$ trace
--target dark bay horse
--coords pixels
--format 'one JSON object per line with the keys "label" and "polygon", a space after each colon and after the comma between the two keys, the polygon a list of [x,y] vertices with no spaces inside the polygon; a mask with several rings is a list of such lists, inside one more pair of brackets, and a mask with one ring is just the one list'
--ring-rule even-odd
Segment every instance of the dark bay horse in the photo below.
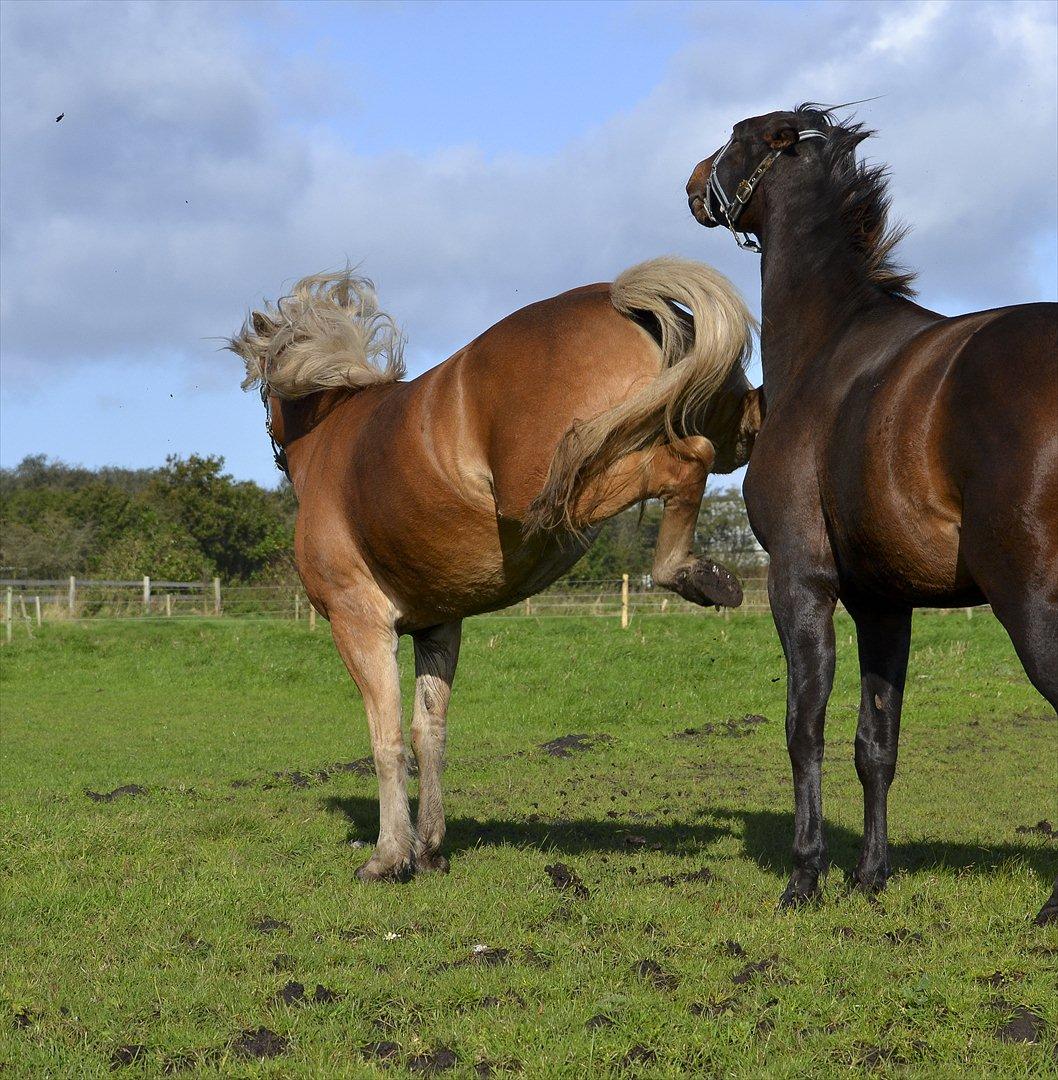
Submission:
{"label": "dark bay horse", "polygon": [[[274,308],[254,312],[229,346],[246,361],[246,387],[259,386],[269,408],[269,430],[299,498],[294,555],[312,605],[329,619],[336,646],[364,698],[379,785],[380,829],[377,848],[357,875],[363,880],[404,880],[417,870],[445,869],[441,781],[448,703],[457,662],[462,618],[517,603],[554,581],[583,554],[602,520],[649,497],[665,504],[654,562],[654,580],[696,603],[738,605],[742,590],[730,571],[692,553],[693,534],[707,476],[744,465],[760,419],[758,398],[743,374],[753,321],[731,284],[710,268],[683,260],[658,259],[627,270],[614,283],[590,285],[532,305],[507,317],[443,363],[408,383],[403,377],[402,336],[378,305],[372,283],[349,272],[304,279]],[[410,821],[396,651],[402,633],[413,636],[416,677],[411,739],[419,770],[418,823]]]}
{"label": "dark bay horse", "polygon": [[[702,225],[727,225],[743,245],[762,252],[762,353],[766,410],[744,486],[753,531],[770,555],[769,596],[788,666],[787,737],[795,788],[794,870],[781,902],[791,906],[812,896],[827,865],[821,798],[824,717],[834,671],[833,611],[839,598],[856,621],[861,675],[861,701],[855,747],[855,765],[865,793],[864,842],[854,880],[869,890],[882,889],[890,873],[886,798],[894,776],[913,608],[989,604],[1007,630],[1029,678],[1053,707],[1058,702],[1058,305],[1035,303],[945,318],[912,302],[912,275],[893,264],[892,251],[901,234],[888,226],[885,169],[856,162],[856,146],[871,133],[815,105],[736,123],[728,145],[696,166],[686,188],[692,213]],[[1058,920],[1058,882],[1037,921]]]}

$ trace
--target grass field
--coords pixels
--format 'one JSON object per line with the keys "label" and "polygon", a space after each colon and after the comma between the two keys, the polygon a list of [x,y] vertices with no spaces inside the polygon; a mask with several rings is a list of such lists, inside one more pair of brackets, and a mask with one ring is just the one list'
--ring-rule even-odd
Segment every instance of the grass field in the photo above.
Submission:
{"label": "grass field", "polygon": [[[475,620],[468,624],[451,716],[446,798],[452,872],[400,886],[362,886],[352,877],[377,826],[374,778],[357,762],[370,752],[361,706],[326,634],[283,623],[190,622],[57,625],[2,650],[2,946],[0,1060],[6,1075],[388,1076],[452,1068],[446,1075],[826,1076],[848,1071],[919,1076],[1026,1076],[1058,1073],[1058,930],[1030,925],[1058,866],[1058,841],[1024,827],[1057,815],[1058,723],[1025,678],[1000,626],[982,613],[918,618],[891,819],[897,875],[878,903],[845,891],[843,875],[854,863],[861,830],[861,796],[851,757],[858,692],[850,622],[839,619],[839,671],[830,713],[825,799],[834,865],[821,904],[790,914],[774,910],[789,866],[791,788],[783,735],[784,665],[769,618],[647,617],[622,634],[612,619]],[[596,737],[555,758],[542,745],[570,733]],[[584,888],[554,885],[559,862]],[[144,790],[93,800],[127,784]]]}

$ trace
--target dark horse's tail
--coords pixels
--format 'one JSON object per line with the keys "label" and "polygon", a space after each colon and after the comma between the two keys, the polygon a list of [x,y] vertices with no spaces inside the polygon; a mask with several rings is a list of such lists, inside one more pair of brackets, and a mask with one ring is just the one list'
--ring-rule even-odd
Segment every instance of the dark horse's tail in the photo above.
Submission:
{"label": "dark horse's tail", "polygon": [[528,532],[558,529],[579,530],[574,511],[588,486],[625,455],[682,437],[686,418],[716,392],[736,365],[743,366],[748,358],[755,321],[734,286],[715,269],[692,261],[669,257],[644,262],[623,272],[611,286],[611,301],[618,312],[631,318],[652,317],[660,331],[660,372],[648,386],[611,409],[591,419],[576,422],[561,440],[550,467],[543,491],[530,506],[524,525]]}
{"label": "dark horse's tail", "polygon": [[254,311],[227,346],[244,360],[246,371],[243,389],[257,388],[285,399],[296,399],[321,390],[345,387],[353,389],[399,380],[404,377],[403,336],[390,316],[380,309],[373,283],[348,269],[334,273],[314,275],[301,280],[274,307],[266,303],[264,311]]}

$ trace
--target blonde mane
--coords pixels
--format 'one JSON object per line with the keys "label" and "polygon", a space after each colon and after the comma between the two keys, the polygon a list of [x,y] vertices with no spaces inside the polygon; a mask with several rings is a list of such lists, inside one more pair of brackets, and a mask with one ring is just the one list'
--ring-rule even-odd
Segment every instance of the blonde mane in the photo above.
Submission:
{"label": "blonde mane", "polygon": [[274,307],[266,301],[265,309],[252,311],[239,332],[230,339],[227,347],[243,359],[246,370],[243,389],[259,387],[283,399],[297,399],[322,390],[340,388],[360,389],[372,385],[399,381],[405,376],[404,337],[392,318],[379,307],[374,284],[349,269],[304,277]]}

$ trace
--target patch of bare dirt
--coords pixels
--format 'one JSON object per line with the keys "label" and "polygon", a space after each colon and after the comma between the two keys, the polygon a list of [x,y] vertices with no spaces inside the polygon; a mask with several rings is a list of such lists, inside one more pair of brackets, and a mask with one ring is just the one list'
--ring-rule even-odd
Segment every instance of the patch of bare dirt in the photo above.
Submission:
{"label": "patch of bare dirt", "polygon": [[613,741],[611,736],[603,734],[571,734],[554,739],[540,746],[550,757],[563,758],[569,757],[575,752],[584,752],[600,745],[610,745]]}
{"label": "patch of bare dirt", "polygon": [[120,786],[107,793],[100,793],[85,788],[84,795],[94,802],[104,802],[108,803],[120,798],[143,796],[148,794],[147,789],[137,784],[130,784]]}

